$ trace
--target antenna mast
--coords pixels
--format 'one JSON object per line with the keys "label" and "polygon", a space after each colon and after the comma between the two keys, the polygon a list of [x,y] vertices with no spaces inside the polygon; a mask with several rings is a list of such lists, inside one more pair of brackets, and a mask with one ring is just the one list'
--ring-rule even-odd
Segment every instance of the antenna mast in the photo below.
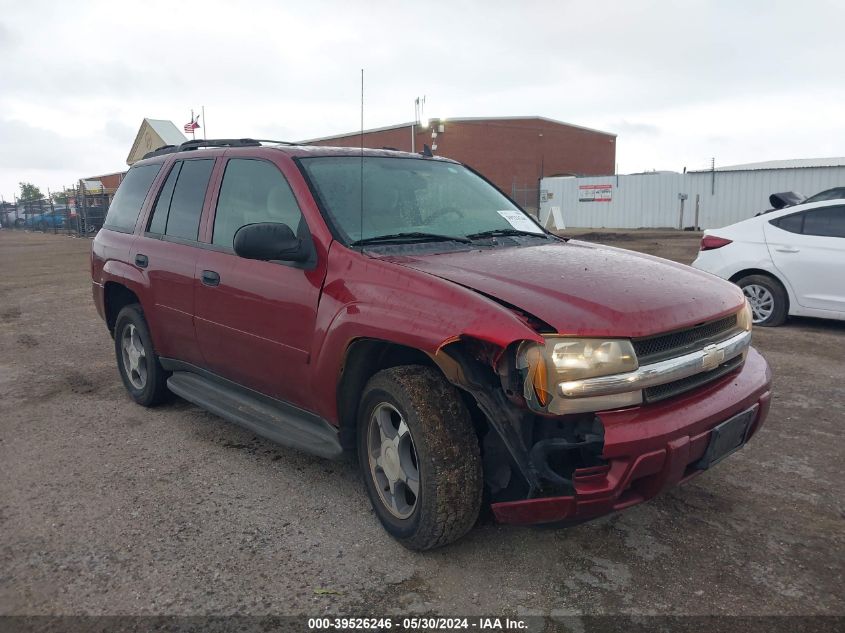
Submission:
{"label": "antenna mast", "polygon": [[[363,231],[364,197],[364,108],[364,70],[362,67],[361,72],[361,88],[360,111],[360,232],[359,239],[363,240],[364,236]],[[364,248],[362,243],[361,247],[362,253]]]}

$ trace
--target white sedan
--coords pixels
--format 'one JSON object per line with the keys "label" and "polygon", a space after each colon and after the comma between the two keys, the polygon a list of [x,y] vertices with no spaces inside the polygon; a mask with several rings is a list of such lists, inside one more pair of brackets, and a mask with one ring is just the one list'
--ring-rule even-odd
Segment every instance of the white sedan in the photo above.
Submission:
{"label": "white sedan", "polygon": [[797,205],[761,215],[726,227],[705,231],[698,256],[692,266],[736,283],[742,288],[751,305],[754,324],[766,326],[780,325],[791,315],[845,320],[845,198]]}

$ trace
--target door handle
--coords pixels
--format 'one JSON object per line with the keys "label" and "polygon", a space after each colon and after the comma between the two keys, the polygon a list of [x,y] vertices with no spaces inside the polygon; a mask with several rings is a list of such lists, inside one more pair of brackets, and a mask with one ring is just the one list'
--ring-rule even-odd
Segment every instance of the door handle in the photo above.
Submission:
{"label": "door handle", "polygon": [[147,256],[139,253],[135,257],[135,262],[138,267],[142,268],[146,268],[149,264],[149,260]]}
{"label": "door handle", "polygon": [[202,271],[201,280],[204,285],[211,286],[217,286],[220,281],[220,277],[217,272],[208,270]]}
{"label": "door handle", "polygon": [[788,246],[787,246],[774,249],[778,252],[789,253],[796,253],[800,251],[800,249],[794,247]]}

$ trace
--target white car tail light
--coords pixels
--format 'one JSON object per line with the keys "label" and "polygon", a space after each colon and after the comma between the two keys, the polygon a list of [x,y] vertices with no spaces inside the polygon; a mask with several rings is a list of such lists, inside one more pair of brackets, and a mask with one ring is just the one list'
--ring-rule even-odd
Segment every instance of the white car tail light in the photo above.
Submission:
{"label": "white car tail light", "polygon": [[732,243],[732,240],[711,235],[706,235],[701,238],[700,250],[703,251],[717,249]]}

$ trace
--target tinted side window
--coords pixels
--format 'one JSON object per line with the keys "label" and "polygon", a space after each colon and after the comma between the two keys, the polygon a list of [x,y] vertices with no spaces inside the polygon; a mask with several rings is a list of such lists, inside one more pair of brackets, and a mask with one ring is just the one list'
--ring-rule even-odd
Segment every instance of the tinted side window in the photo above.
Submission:
{"label": "tinted side window", "polygon": [[218,200],[212,242],[220,246],[232,247],[235,232],[244,225],[262,222],[286,223],[296,234],[301,234],[300,225],[302,217],[299,207],[287,181],[276,166],[266,161],[247,159],[230,159],[227,164]]}
{"label": "tinted side window", "polygon": [[148,232],[160,235],[164,233],[166,227],[173,191],[183,162],[176,162],[173,166],[162,188],[153,210],[153,214],[148,227]]}
{"label": "tinted side window", "polygon": [[170,207],[164,235],[191,240],[197,240],[199,223],[206,191],[214,162],[213,159],[184,161],[178,175],[170,203]]}
{"label": "tinted side window", "polygon": [[122,181],[111,203],[104,223],[105,227],[129,232],[133,231],[141,208],[152,183],[161,168],[161,164],[151,164],[131,168]]}
{"label": "tinted side window", "polygon": [[803,231],[804,234],[809,235],[831,237],[845,237],[845,206],[830,206],[805,212]]}
{"label": "tinted side window", "polygon": [[782,217],[771,221],[770,223],[779,228],[786,231],[800,234],[802,231],[803,222],[804,218],[804,214],[799,212]]}

